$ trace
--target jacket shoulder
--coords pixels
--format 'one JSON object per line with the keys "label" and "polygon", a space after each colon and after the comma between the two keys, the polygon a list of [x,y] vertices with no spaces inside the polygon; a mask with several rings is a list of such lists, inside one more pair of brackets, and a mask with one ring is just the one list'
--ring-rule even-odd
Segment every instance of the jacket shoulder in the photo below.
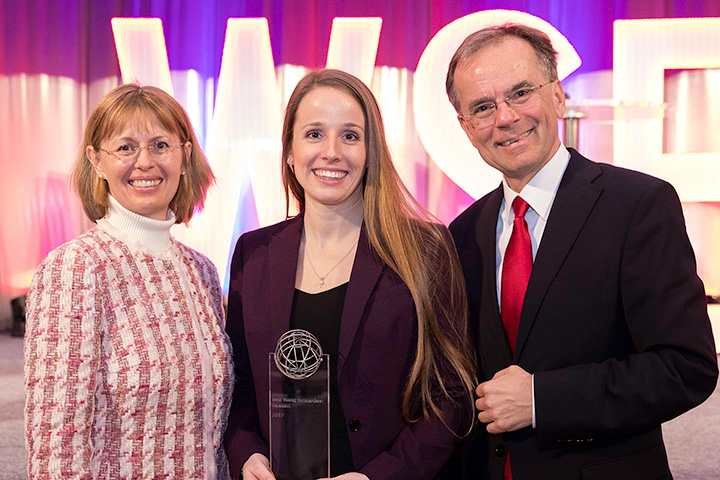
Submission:
{"label": "jacket shoulder", "polygon": [[248,246],[267,243],[271,238],[279,235],[283,235],[286,231],[293,228],[302,228],[302,216],[298,216],[277,223],[272,225],[243,233],[238,240],[237,245],[238,247],[240,244]]}
{"label": "jacket shoulder", "polygon": [[468,229],[472,229],[475,227],[478,218],[487,206],[492,196],[497,193],[497,189],[490,192],[472,204],[450,223],[449,228],[452,235],[457,239],[458,234],[465,233]]}
{"label": "jacket shoulder", "polygon": [[49,264],[60,262],[70,262],[71,258],[75,263],[80,259],[87,263],[95,264],[100,262],[108,253],[108,246],[114,239],[96,227],[63,244],[50,251],[39,267],[41,268]]}
{"label": "jacket shoulder", "polygon": [[569,149],[571,153],[571,158],[565,176],[576,175],[587,178],[587,180],[606,186],[617,187],[621,189],[628,189],[641,190],[645,188],[660,187],[672,187],[669,183],[661,179],[642,172],[621,167],[610,164],[593,161],[581,155],[575,150]]}

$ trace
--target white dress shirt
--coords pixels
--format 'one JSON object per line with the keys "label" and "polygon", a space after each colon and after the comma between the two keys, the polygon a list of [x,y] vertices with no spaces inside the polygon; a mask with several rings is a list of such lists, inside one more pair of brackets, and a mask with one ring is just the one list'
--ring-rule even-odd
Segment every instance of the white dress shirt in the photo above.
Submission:
{"label": "white dress shirt", "polygon": [[[504,196],[499,213],[496,230],[496,273],[498,304],[501,310],[501,292],[502,270],[505,252],[512,232],[515,217],[512,204],[516,196],[520,196],[530,205],[525,216],[531,240],[533,262],[536,256],[549,215],[561,180],[569,161],[570,154],[562,143],[548,163],[537,172],[519,194],[510,188],[505,177],[502,181]],[[532,424],[534,429],[536,425],[535,414],[534,381],[532,395],[533,401]]]}

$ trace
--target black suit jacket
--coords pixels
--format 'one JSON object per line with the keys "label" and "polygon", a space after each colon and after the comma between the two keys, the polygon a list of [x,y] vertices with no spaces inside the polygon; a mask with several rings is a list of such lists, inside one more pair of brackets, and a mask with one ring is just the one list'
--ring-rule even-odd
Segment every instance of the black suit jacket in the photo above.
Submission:
{"label": "black suit jacket", "polygon": [[[337,373],[340,402],[349,425],[349,436],[355,468],[373,480],[411,480],[430,479],[438,472],[460,441],[437,416],[411,424],[403,420],[401,408],[403,394],[416,351],[417,337],[417,316],[410,291],[397,274],[383,262],[370,245],[363,228],[360,238],[345,299],[340,331]],[[253,452],[268,454],[268,353],[274,352],[279,337],[289,329],[303,219],[301,215],[293,219],[265,228],[244,234],[238,241],[232,261],[228,313],[226,328],[232,343],[236,374],[236,385],[225,444],[232,475],[236,478],[242,465]],[[445,423],[456,432],[466,432],[471,418],[464,403],[444,402]]]}
{"label": "black suit jacket", "polygon": [[482,381],[491,379],[496,372],[514,363],[534,375],[536,426],[501,435],[489,435],[481,426],[463,448],[465,478],[501,478],[505,456],[509,450],[514,479],[655,479],[670,478],[660,425],[704,401],[714,389],[718,373],[713,339],[703,286],[697,275],[695,259],[686,232],[681,206],[674,188],[664,181],[636,172],[592,162],[570,149],[571,157],[559,187],[535,260],[522,310],[514,356],[508,346],[499,311],[496,284],[496,226],[503,195],[502,186],[474,203],[450,225],[467,281],[470,312]]}

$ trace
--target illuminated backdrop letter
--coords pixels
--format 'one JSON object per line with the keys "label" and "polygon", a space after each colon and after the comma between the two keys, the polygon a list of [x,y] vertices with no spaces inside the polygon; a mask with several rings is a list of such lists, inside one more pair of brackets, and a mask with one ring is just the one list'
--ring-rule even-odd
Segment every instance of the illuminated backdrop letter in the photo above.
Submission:
{"label": "illuminated backdrop letter", "polygon": [[338,17],[333,20],[327,58],[326,67],[343,70],[356,76],[369,86],[371,82],[376,59],[382,21],[380,17],[354,18],[344,18]]}
{"label": "illuminated backdrop letter", "polygon": [[[614,22],[613,96],[616,101],[644,101],[659,103],[664,102],[664,69],[720,68],[720,18],[693,18],[689,19],[620,20]],[[648,173],[671,182],[683,201],[720,201],[720,153],[704,153],[662,154],[663,118],[654,118],[645,120],[617,123],[614,132],[614,158],[615,164]]]}
{"label": "illuminated backdrop letter", "polygon": [[158,87],[173,95],[173,89],[162,23],[160,18],[113,18],[111,22],[123,83],[137,82],[143,85],[150,85]]}
{"label": "illuminated backdrop letter", "polygon": [[233,247],[234,231],[241,199],[253,198],[258,222],[247,229],[268,225],[282,220],[286,215],[280,170],[281,130],[281,111],[267,20],[263,18],[230,18],[228,22],[216,97],[214,115],[207,144],[208,159],[218,180],[216,187],[209,192],[205,211],[191,222],[191,231],[182,238],[207,255],[217,266],[221,279],[225,278],[226,269]]}

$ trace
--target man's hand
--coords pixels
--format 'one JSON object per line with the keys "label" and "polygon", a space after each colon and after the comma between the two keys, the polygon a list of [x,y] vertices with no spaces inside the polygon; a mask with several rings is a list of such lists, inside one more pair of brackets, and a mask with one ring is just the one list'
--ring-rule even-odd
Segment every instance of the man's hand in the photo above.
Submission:
{"label": "man's hand", "polygon": [[514,365],[496,373],[491,380],[480,384],[476,389],[477,398],[475,405],[479,412],[478,417],[482,423],[486,423],[488,433],[495,434],[513,431],[532,425],[532,376],[518,366]]}
{"label": "man's hand", "polygon": [[275,477],[269,469],[269,459],[260,453],[255,453],[249,457],[243,466],[243,480],[275,480]]}

